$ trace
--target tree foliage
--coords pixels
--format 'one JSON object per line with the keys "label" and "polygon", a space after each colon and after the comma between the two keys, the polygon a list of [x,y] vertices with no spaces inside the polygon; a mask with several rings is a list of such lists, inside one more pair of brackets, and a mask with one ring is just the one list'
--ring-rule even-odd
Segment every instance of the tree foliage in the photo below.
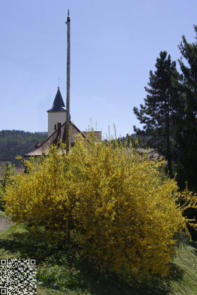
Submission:
{"label": "tree foliage", "polygon": [[[182,100],[183,102],[179,109],[179,113],[177,113],[177,122],[178,127],[176,135],[177,151],[177,165],[178,179],[181,187],[184,187],[186,181],[189,188],[195,191],[197,191],[196,173],[197,169],[197,43],[189,43],[183,35],[182,41],[179,47],[182,56],[179,61],[183,77],[181,86]],[[196,37],[197,39],[197,25],[195,28]]]}
{"label": "tree foliage", "polygon": [[175,123],[173,119],[177,107],[178,85],[180,77],[176,69],[176,63],[172,61],[170,55],[168,55],[166,51],[162,51],[157,59],[155,66],[156,68],[155,72],[150,71],[149,83],[148,84],[149,87],[145,87],[146,92],[148,93],[144,101],[144,104],[141,104],[139,109],[136,107],[134,107],[134,113],[136,114],[137,118],[143,126],[142,130],[134,126],[134,130],[135,130],[137,134],[141,134],[149,136],[149,142],[150,146],[155,148],[165,157],[168,162],[168,169],[171,176],[172,174],[172,164],[173,142],[173,137],[174,127]]}
{"label": "tree foliage", "polygon": [[5,165],[0,169],[2,170],[1,172],[3,176],[3,177],[0,183],[0,210],[4,210],[5,208],[5,203],[3,199],[3,196],[5,192],[7,185],[13,183],[13,178],[12,178],[15,174],[15,166],[9,163],[10,164]]}
{"label": "tree foliage", "polygon": [[[158,274],[164,276],[168,274],[170,258],[175,252],[174,234],[186,228],[186,220],[182,215],[182,208],[178,205],[177,201],[180,196],[176,182],[172,179],[160,176],[159,168],[164,162],[155,162],[141,156],[133,149],[118,145],[114,149],[114,144],[97,142],[89,138],[89,142],[79,139],[68,155],[56,147],[52,147],[48,156],[44,158],[39,162],[28,161],[29,173],[16,176],[16,182],[7,187],[5,196],[6,206],[6,213],[11,216],[13,221],[31,224],[35,229],[42,224],[51,237],[61,238],[63,243],[77,243],[82,250],[81,255],[92,263],[111,270],[119,274],[128,273],[137,277]],[[190,195],[186,193],[183,198],[187,198],[190,207]],[[197,206],[195,201],[192,206]]]}

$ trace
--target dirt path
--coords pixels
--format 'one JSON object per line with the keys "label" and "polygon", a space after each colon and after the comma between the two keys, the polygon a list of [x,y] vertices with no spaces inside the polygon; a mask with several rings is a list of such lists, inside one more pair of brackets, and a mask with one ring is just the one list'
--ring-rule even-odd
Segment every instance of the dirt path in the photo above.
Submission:
{"label": "dirt path", "polygon": [[12,225],[14,224],[5,217],[0,215],[0,234],[7,230],[11,225]]}

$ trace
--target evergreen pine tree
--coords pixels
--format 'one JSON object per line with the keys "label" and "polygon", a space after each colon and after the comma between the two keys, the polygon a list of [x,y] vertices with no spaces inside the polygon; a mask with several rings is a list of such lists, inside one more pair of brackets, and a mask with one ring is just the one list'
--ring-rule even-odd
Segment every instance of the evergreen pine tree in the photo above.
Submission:
{"label": "evergreen pine tree", "polygon": [[139,109],[135,106],[133,110],[141,124],[143,124],[143,128],[142,130],[134,126],[134,131],[139,135],[143,135],[147,136],[149,146],[155,148],[163,155],[164,155],[167,161],[168,171],[171,176],[172,174],[172,150],[174,131],[174,120],[173,120],[177,105],[177,98],[179,94],[179,89],[178,87],[180,76],[176,69],[176,62],[171,61],[171,56],[165,51],[161,51],[159,58],[157,58],[155,66],[156,68],[155,72],[150,71],[149,83],[148,84],[149,87],[145,87],[146,92],[148,93],[144,101],[145,101],[144,105],[141,104]]}
{"label": "evergreen pine tree", "polygon": [[[193,43],[188,43],[185,37],[183,35],[182,41],[179,47],[182,56],[179,62],[183,77],[182,85],[181,86],[184,99],[184,108],[180,109],[181,112],[179,116],[178,128],[176,136],[178,157],[178,164],[177,166],[179,183],[182,188],[185,186],[185,182],[187,182],[189,189],[197,191],[196,170],[197,172],[197,42]],[[197,26],[194,26],[195,31],[197,40]],[[187,66],[184,62],[183,59],[185,59],[187,63]]]}

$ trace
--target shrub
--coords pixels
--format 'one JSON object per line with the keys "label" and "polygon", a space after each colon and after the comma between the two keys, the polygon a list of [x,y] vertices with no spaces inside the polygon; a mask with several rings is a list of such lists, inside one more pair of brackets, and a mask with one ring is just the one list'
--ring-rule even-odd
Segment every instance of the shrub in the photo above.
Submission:
{"label": "shrub", "polygon": [[5,207],[5,203],[3,199],[3,196],[5,192],[6,188],[6,186],[12,183],[13,182],[13,178],[12,178],[15,173],[15,166],[9,163],[9,164],[2,167],[2,172],[3,178],[0,184],[0,210],[4,211]]}
{"label": "shrub", "polygon": [[[180,196],[175,180],[161,177],[158,167],[162,166],[164,162],[156,162],[139,155],[134,149],[118,145],[115,149],[113,144],[105,144],[101,142],[96,142],[90,138],[88,143],[79,138],[69,154],[65,154],[63,148],[52,147],[48,156],[43,158],[39,162],[31,160],[26,163],[29,173],[22,175],[17,175],[15,183],[7,187],[5,198],[6,202],[6,213],[10,215],[13,221],[30,223],[36,229],[40,224],[44,226],[52,238],[63,239],[64,242],[76,243],[81,247],[83,255],[92,263],[96,263],[99,267],[108,269],[119,274],[131,274],[137,277],[155,274],[166,276],[169,270],[169,262],[175,250],[174,234],[186,228],[186,219],[181,215],[184,208],[179,205]],[[188,201],[187,205],[190,206],[191,195],[185,192],[184,196]],[[192,206],[196,206],[194,196]]]}

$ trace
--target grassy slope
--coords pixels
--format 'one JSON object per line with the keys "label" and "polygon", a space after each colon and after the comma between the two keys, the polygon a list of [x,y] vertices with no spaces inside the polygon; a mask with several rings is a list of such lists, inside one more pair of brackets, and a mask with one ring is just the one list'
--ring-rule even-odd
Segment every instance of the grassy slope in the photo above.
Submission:
{"label": "grassy slope", "polygon": [[36,258],[40,270],[41,268],[41,264],[44,271],[43,280],[50,282],[54,280],[66,280],[62,283],[67,286],[64,292],[45,287],[38,287],[38,295],[63,295],[61,294],[76,295],[84,294],[91,295],[111,295],[137,294],[142,295],[150,294],[161,295],[169,294],[168,295],[197,295],[197,242],[180,244],[178,253],[173,262],[173,267],[174,271],[170,280],[151,289],[140,285],[138,288],[132,288],[125,286],[121,283],[105,277],[96,273],[87,267],[71,268],[65,263],[66,267],[65,266],[62,275],[57,276],[61,268],[61,267],[56,264],[55,268],[46,263],[51,254],[49,253],[54,253],[54,249],[46,248],[44,241],[34,239],[33,241],[23,225],[14,225],[0,236],[0,259],[5,258],[25,258],[27,257]]}
{"label": "grassy slope", "polygon": [[180,279],[175,280],[171,282],[172,290],[173,290],[171,294],[176,295],[174,294],[189,295],[196,295],[197,293],[197,242],[193,242],[186,244],[182,244],[179,246],[179,250],[177,255],[175,259],[174,258],[174,263],[179,267]]}

